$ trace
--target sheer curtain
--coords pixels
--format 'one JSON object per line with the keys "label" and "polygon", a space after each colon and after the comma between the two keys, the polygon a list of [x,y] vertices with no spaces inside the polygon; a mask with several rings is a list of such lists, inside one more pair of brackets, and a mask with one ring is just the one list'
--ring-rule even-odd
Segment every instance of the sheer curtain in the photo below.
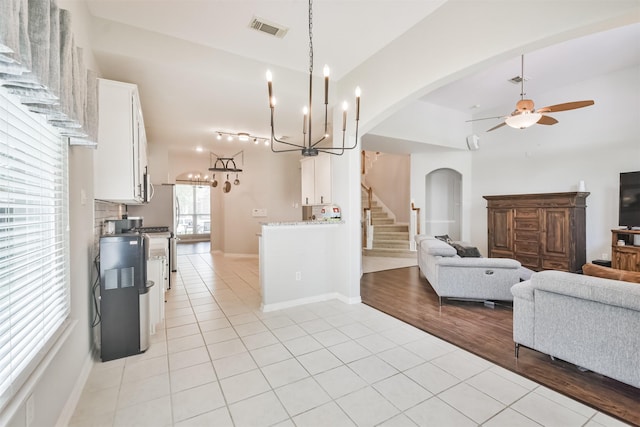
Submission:
{"label": "sheer curtain", "polygon": [[98,92],[95,73],[86,70],[83,60],[82,48],[76,46],[72,30],[72,18],[69,11],[58,8],[56,0],[0,0],[0,85],[4,86],[10,94],[16,95],[20,101],[32,112],[44,115],[49,123],[58,129],[59,133],[68,139],[70,144],[95,146],[97,142],[97,112]]}

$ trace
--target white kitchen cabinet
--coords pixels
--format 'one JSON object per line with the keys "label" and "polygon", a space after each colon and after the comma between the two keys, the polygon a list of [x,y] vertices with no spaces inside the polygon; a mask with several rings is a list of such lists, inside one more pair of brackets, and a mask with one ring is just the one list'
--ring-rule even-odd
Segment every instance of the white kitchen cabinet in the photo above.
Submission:
{"label": "white kitchen cabinet", "polygon": [[330,155],[321,155],[314,157],[307,157],[301,160],[301,175],[302,205],[322,205],[331,203],[331,168]]}
{"label": "white kitchen cabinet", "polygon": [[98,145],[94,159],[94,198],[96,199],[128,204],[139,204],[145,202],[145,175],[147,171],[147,143],[137,85],[103,79],[99,79],[99,116]]}

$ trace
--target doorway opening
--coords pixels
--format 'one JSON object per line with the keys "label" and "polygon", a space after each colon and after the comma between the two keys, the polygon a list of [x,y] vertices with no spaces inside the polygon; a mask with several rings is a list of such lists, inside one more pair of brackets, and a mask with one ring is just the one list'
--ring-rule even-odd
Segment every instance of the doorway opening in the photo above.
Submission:
{"label": "doorway opening", "polygon": [[461,200],[462,196],[462,174],[452,169],[444,168],[435,170],[425,176],[425,228],[426,233],[433,236],[440,235],[448,235],[451,239],[456,241],[461,240],[462,230],[461,212],[462,206]]}
{"label": "doorway opening", "polygon": [[176,196],[178,200],[179,208],[177,228],[176,233],[180,240],[192,242],[199,241],[210,241],[211,237],[210,191],[210,186],[182,184],[176,184]]}

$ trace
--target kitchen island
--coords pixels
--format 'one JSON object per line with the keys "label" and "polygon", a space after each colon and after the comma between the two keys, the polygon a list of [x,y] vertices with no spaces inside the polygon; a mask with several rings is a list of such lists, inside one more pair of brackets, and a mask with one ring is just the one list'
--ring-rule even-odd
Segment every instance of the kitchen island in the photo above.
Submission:
{"label": "kitchen island", "polygon": [[259,247],[260,279],[262,294],[262,311],[271,311],[303,304],[337,298],[348,303],[360,302],[359,289],[350,291],[345,279],[336,272],[344,271],[344,266],[347,262],[341,242],[346,229],[344,221],[339,220],[321,221],[275,222],[262,224]]}

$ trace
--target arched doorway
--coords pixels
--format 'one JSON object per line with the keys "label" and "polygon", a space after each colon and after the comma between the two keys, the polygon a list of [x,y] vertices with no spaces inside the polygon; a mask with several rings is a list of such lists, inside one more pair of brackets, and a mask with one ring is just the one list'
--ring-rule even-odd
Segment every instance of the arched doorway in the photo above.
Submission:
{"label": "arched doorway", "polygon": [[428,235],[449,235],[452,240],[461,240],[462,230],[461,212],[462,186],[462,175],[453,169],[445,168],[432,171],[425,176],[425,230]]}

